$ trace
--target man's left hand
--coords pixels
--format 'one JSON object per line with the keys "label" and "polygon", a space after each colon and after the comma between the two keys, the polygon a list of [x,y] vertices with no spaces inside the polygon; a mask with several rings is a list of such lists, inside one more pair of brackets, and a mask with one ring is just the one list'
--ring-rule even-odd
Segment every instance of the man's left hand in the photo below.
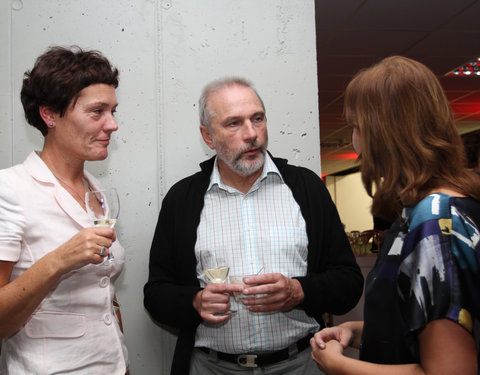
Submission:
{"label": "man's left hand", "polygon": [[304,298],[303,290],[298,280],[289,278],[279,273],[270,273],[266,274],[245,277],[243,282],[247,285],[242,293],[249,296],[254,295],[260,295],[257,297],[244,298],[243,303],[248,307],[250,311],[255,312],[289,311],[302,302]]}

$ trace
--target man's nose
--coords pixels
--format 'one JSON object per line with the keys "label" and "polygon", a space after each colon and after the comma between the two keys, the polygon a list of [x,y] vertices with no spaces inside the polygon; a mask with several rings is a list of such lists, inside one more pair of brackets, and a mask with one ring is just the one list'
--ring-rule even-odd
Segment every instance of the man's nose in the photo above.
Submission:
{"label": "man's nose", "polygon": [[244,140],[248,141],[255,140],[257,137],[257,130],[254,126],[252,122],[250,120],[246,120],[243,127],[243,136]]}

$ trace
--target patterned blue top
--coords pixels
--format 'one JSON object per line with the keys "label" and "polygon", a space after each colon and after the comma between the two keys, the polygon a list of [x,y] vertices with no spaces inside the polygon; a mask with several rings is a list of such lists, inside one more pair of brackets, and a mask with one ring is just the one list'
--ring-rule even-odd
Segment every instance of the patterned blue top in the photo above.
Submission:
{"label": "patterned blue top", "polygon": [[480,335],[480,230],[480,203],[470,198],[453,197],[443,194],[432,194],[421,201],[414,207],[405,208],[402,215],[402,221],[393,225],[383,245],[376,264],[367,278],[364,317],[364,328],[360,358],[370,362],[395,364],[420,362],[417,334],[428,322],[438,319],[447,318],[459,323],[474,335],[478,346]]}

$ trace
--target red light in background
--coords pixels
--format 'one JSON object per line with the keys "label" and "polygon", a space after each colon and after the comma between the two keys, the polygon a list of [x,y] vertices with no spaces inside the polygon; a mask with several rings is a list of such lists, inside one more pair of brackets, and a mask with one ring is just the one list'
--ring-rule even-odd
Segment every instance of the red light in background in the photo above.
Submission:
{"label": "red light in background", "polygon": [[467,114],[473,114],[480,113],[480,103],[451,103],[451,107],[453,112],[458,115]]}
{"label": "red light in background", "polygon": [[358,158],[358,154],[354,152],[350,152],[348,153],[343,153],[339,154],[331,155],[328,157],[329,159],[338,160],[355,160]]}

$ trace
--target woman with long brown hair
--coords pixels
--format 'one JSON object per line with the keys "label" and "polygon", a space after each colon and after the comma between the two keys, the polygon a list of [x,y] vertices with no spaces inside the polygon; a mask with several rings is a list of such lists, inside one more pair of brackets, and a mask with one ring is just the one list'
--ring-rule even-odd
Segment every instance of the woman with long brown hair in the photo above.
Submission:
{"label": "woman with long brown hair", "polygon": [[[456,128],[453,115],[438,79],[425,65],[407,58],[395,56],[383,60],[378,64],[357,74],[347,87],[345,94],[344,114],[347,122],[353,129],[353,145],[360,158],[362,181],[369,195],[373,197],[372,214],[389,219],[398,215],[384,242],[377,261],[366,282],[364,321],[350,322],[320,331],[311,341],[313,358],[326,374],[436,374],[477,374],[480,307],[480,176],[466,168],[464,147]],[[344,357],[343,351],[348,345],[360,348],[360,360]]]}

